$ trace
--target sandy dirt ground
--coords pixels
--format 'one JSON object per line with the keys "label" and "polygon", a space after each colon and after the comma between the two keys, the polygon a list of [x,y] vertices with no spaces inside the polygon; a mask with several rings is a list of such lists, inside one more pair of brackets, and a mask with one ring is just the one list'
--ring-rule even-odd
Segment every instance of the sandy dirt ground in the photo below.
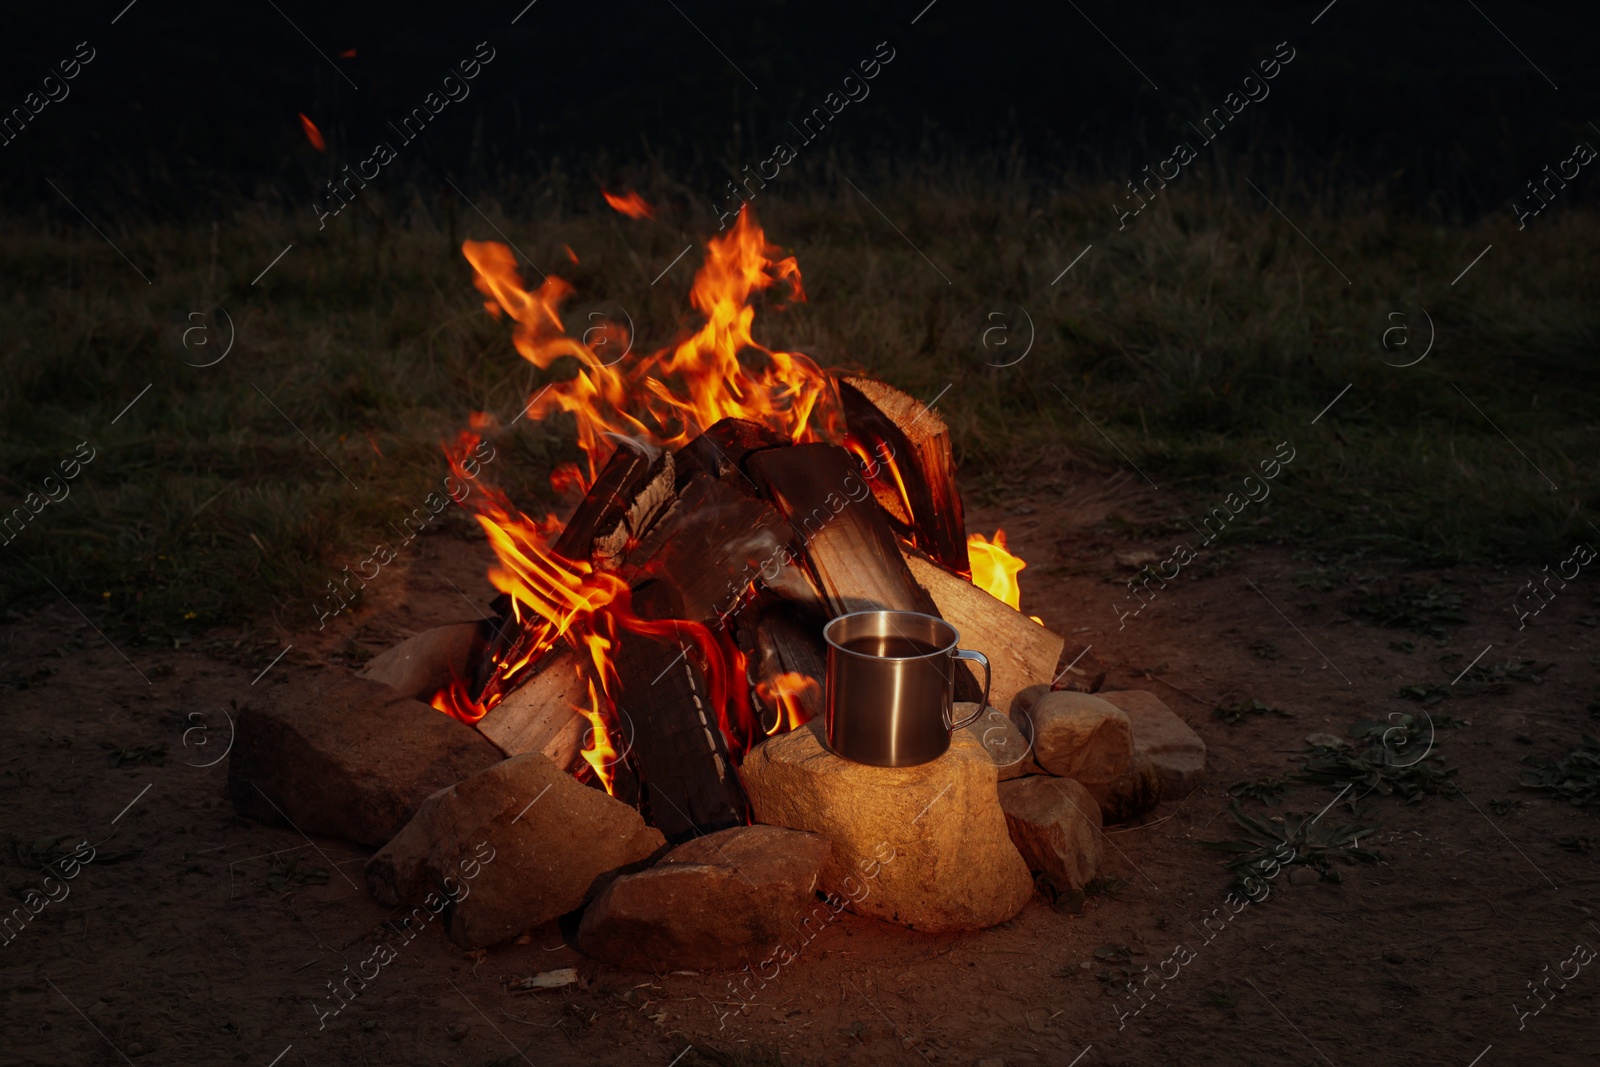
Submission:
{"label": "sandy dirt ground", "polygon": [[[1147,688],[1193,725],[1210,748],[1206,783],[1193,795],[1107,834],[1103,874],[1121,887],[1059,911],[1037,895],[1016,919],[984,932],[936,938],[845,914],[742,1007],[721,975],[631,973],[584,959],[558,924],[489,951],[464,953],[435,929],[416,939],[338,1016],[321,1021],[317,1006],[346,963],[366,958],[391,914],[361,888],[366,850],[241,820],[223,796],[229,705],[244,706],[294,674],[349,666],[428,626],[470,617],[490,599],[485,545],[455,534],[424,538],[370,590],[366,603],[317,632],[308,620],[247,642],[225,631],[176,648],[114,647],[65,601],[0,627],[4,749],[0,753],[0,863],[10,910],[42,882],[41,866],[89,839],[96,854],[0,952],[0,1064],[647,1064],[1320,1064],[1590,1064],[1600,1060],[1600,967],[1572,965],[1575,944],[1600,947],[1597,812],[1517,787],[1523,756],[1557,756],[1600,727],[1585,707],[1598,698],[1597,578],[1579,577],[1521,631],[1511,597],[1538,569],[1478,569],[1411,576],[1451,582],[1465,594],[1469,619],[1437,638],[1379,626],[1349,612],[1355,582],[1395,580],[1396,562],[1354,563],[1343,583],[1288,547],[1251,547],[1222,536],[1121,629],[1114,609],[1138,553],[1171,554],[1178,503],[1135,478],[1061,475],[969,497],[970,529],[1005,528],[1024,559],[1023,605],[1067,638],[1066,655],[1110,688]],[[1229,875],[1197,841],[1233,837],[1229,785],[1294,772],[1307,735],[1423,708],[1465,723],[1436,730],[1435,745],[1459,787],[1409,805],[1396,796],[1345,796],[1324,818],[1369,823],[1381,862],[1341,867],[1339,883],[1280,874],[1268,898],[1201,930],[1228,893]],[[1181,942],[1191,957],[1144,1008],[1099,977],[1117,967],[1160,969]],[[1480,664],[1553,663],[1532,681],[1450,686],[1485,646]],[[1293,783],[1276,807],[1245,800],[1253,814],[1316,813],[1336,798],[1331,788]],[[510,982],[572,966],[580,980],[557,990],[513,994]],[[1213,708],[1243,698],[1284,710],[1224,723]],[[1426,707],[1395,696],[1406,685],[1440,685],[1452,695]]]}

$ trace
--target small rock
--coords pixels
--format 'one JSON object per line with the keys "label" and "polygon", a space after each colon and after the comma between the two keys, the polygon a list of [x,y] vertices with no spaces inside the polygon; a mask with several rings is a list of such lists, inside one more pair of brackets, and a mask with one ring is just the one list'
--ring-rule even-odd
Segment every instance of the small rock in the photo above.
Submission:
{"label": "small rock", "polygon": [[586,910],[577,934],[577,944],[587,955],[621,966],[657,972],[682,967],[709,970],[733,968],[768,955],[779,942],[794,942],[804,929],[808,911],[816,913],[817,925],[825,925],[832,912],[814,896],[821,867],[831,852],[828,840],[820,835],[761,825],[735,827],[691,840],[670,851],[655,867],[614,879]]}
{"label": "small rock", "polygon": [[1010,836],[1030,870],[1048,872],[1060,886],[1079,890],[1095,877],[1102,859],[1101,811],[1088,790],[1073,779],[1033,776],[1000,783],[998,793]]}
{"label": "small rock", "polygon": [[1317,732],[1306,735],[1305,741],[1308,745],[1334,748],[1351,747],[1350,740],[1328,733]]}
{"label": "small rock", "polygon": [[374,897],[384,904],[427,904],[412,914],[424,922],[431,910],[441,913],[451,939],[466,949],[492,945],[580,908],[603,875],[643,860],[666,844],[659,831],[646,825],[637,811],[602,792],[581,784],[540,753],[528,753],[505,760],[427,798],[409,823],[365,865],[366,882]]}
{"label": "small rock", "polygon": [[463,1041],[470,1031],[467,1025],[459,1023],[453,1023],[446,1026],[446,1034],[450,1040],[457,1042]]}
{"label": "small rock", "polygon": [[[1013,719],[991,706],[976,720],[964,728],[976,737],[996,766],[1002,781],[1040,772],[1030,757],[1031,741]],[[976,707],[975,703],[961,702],[954,705],[954,718],[958,721],[970,714]]]}
{"label": "small rock", "polygon": [[135,1041],[127,1044],[126,1049],[128,1056],[139,1056],[144,1054],[146,1050],[142,1043]]}
{"label": "small rock", "polygon": [[1400,965],[1406,963],[1407,959],[1403,954],[1392,952],[1387,954],[1383,957],[1386,962],[1393,965]]}
{"label": "small rock", "polygon": [[1158,562],[1161,558],[1157,553],[1146,550],[1134,550],[1126,552],[1115,553],[1114,558],[1117,565],[1126,569],[1138,570],[1150,564]]}
{"label": "small rock", "polygon": [[290,822],[301,831],[376,847],[384,844],[408,821],[428,795],[501,761],[501,753],[473,728],[378,682],[330,669],[270,689],[262,706],[248,706],[238,715],[234,745],[229,758],[227,790],[237,812],[246,817],[275,826]]}
{"label": "small rock", "polygon": [[979,929],[1007,920],[1021,910],[1033,892],[1027,868],[1009,838],[997,794],[997,771],[979,740],[968,731],[955,731],[949,751],[935,761],[917,766],[884,769],[846,761],[827,750],[818,720],[759,744],[748,753],[740,773],[758,822],[824,834],[833,845],[821,872],[820,887],[846,900],[855,912],[931,932]]}
{"label": "small rock", "polygon": [[358,672],[359,676],[389,685],[403,695],[426,703],[454,677],[464,677],[484,646],[483,624],[476,622],[462,622],[432,628],[414,635],[372,659]]}
{"label": "small rock", "polygon": [[1288,871],[1288,881],[1294,885],[1306,885],[1317,884],[1322,880],[1320,875],[1314,868],[1303,866],[1297,866]]}
{"label": "small rock", "polygon": [[1014,718],[1021,716],[1025,718],[1040,698],[1053,690],[1049,684],[1036,684],[1020,691],[1014,696],[1008,713]]}
{"label": "small rock", "polygon": [[512,987],[523,990],[560,988],[577,983],[579,979],[577,969],[568,967],[539,973],[515,983]]}
{"label": "small rock", "polygon": [[1100,692],[1101,698],[1123,710],[1128,716],[1133,734],[1136,757],[1145,756],[1158,767],[1161,782],[1160,799],[1166,801],[1180,799],[1194,790],[1203,781],[1206,752],[1205,743],[1191,727],[1151,693],[1143,691]]}
{"label": "small rock", "polygon": [[1041,696],[1022,715],[1018,725],[1025,730],[1031,724],[1036,762],[1050,774],[1071,778],[1083,784],[1107,784],[1113,782],[1131,765],[1133,756],[1133,735],[1128,715],[1119,708],[1098,696],[1066,691],[1052,691]]}
{"label": "small rock", "polygon": [[1098,805],[1104,824],[1113,825],[1128,822],[1153,810],[1165,797],[1161,769],[1149,754],[1140,749],[1136,732],[1134,760],[1128,769],[1113,782],[1085,787]]}

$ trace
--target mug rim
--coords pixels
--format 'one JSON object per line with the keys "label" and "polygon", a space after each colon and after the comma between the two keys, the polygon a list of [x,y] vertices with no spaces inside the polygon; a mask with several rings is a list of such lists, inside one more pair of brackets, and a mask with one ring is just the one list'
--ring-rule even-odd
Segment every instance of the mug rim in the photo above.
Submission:
{"label": "mug rim", "polygon": [[[827,622],[823,629],[823,637],[830,649],[848,655],[874,661],[902,662],[945,655],[959,647],[961,638],[959,630],[947,620],[931,614],[895,609],[870,609],[842,614]],[[947,628],[952,635],[949,643],[929,652],[911,656],[883,656],[854,651],[836,642],[830,632],[836,624],[848,619],[876,615],[899,615],[930,620]]]}

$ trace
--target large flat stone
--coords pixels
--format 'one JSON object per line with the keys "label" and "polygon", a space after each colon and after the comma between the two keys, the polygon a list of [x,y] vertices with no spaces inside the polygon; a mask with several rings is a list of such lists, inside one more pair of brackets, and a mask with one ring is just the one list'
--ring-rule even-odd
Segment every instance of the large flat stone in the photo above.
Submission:
{"label": "large flat stone", "polygon": [[1011,838],[1030,870],[1048,872],[1060,887],[1080,889],[1095,877],[1103,858],[1100,808],[1084,786],[1070,779],[1041,776],[1033,776],[1000,783],[999,797]]}
{"label": "large flat stone", "polygon": [[1143,691],[1100,692],[1099,697],[1121,709],[1129,718],[1136,752],[1150,760],[1158,769],[1161,780],[1161,801],[1177,800],[1191,792],[1203,781],[1206,752],[1205,743],[1192,728],[1151,693]]}
{"label": "large flat stone", "polygon": [[400,830],[429,795],[502,760],[500,752],[472,728],[381,683],[330,668],[280,685],[240,712],[229,760],[227,789],[237,811],[248,818],[371,846],[381,846]]}
{"label": "large flat stone", "polygon": [[469,949],[493,944],[544,924],[581,906],[604,876],[650,857],[665,845],[664,838],[632,808],[576,780],[539,752],[509,758],[426,799],[413,819],[366,864],[367,887],[382,904],[423,904],[430,893],[455,892],[458,898],[442,913],[451,939]]}
{"label": "large flat stone", "polygon": [[466,677],[475,655],[483,646],[483,625],[477,622],[462,622],[432,628],[413,635],[375,657],[362,667],[357,675],[389,685],[403,695],[426,703],[454,677]]}
{"label": "large flat stone", "polygon": [[1033,889],[1026,867],[1009,837],[999,804],[995,766],[978,738],[966,731],[955,731],[950,750],[937,760],[915,767],[880,768],[849,762],[827,750],[818,721],[766,741],[748,752],[740,774],[758,822],[822,833],[833,845],[821,876],[822,889],[849,901],[854,912],[926,931],[970,930],[990,926],[1012,917],[1025,905]]}
{"label": "large flat stone", "polygon": [[762,824],[732,828],[692,840],[670,851],[654,868],[615,878],[586,909],[577,934],[577,945],[589,956],[626,967],[660,973],[677,969],[710,970],[734,968],[769,955],[775,943],[794,939],[796,926],[815,905],[820,870],[831,849],[826,837]]}
{"label": "large flat stone", "polygon": [[1105,784],[1115,781],[1132,763],[1134,746],[1132,729],[1128,715],[1115,705],[1097,696],[1069,691],[1052,691],[1041,694],[1030,706],[1022,706],[1013,716],[1024,729],[1032,728],[1035,761],[1050,774],[1071,778],[1083,784]]}

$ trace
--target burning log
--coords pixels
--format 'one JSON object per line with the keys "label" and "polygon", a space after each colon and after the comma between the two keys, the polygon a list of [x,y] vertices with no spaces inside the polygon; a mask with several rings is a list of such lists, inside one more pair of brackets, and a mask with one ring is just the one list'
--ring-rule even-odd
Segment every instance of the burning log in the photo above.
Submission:
{"label": "burning log", "polygon": [[536,666],[524,675],[519,686],[474,724],[480,733],[492,742],[508,757],[540,751],[563,770],[571,770],[584,743],[587,721],[576,709],[587,702],[588,682],[577,656],[569,646],[561,645],[550,650]]}
{"label": "burning log", "polygon": [[885,383],[867,378],[843,378],[837,383],[851,439],[868,454],[876,493],[900,501],[895,509],[909,527],[915,544],[950,570],[962,575],[970,573],[963,508],[956,485],[954,464],[948,429],[941,417],[909,395]]}
{"label": "burning log", "polygon": [[919,587],[901,556],[892,530],[871,495],[858,467],[845,449],[817,442],[758,453],[749,458],[751,476],[782,513],[801,540],[805,562],[817,580],[829,617],[862,610],[891,609],[937,614],[932,599]]}
{"label": "burning log", "polygon": [[[752,477],[785,516],[802,541],[804,559],[821,592],[828,618],[859,611],[886,609],[940,615],[932,596],[917,583],[901,554],[884,513],[872,498],[857,466],[845,448],[817,443],[755,453],[748,461]],[[981,701],[982,687],[970,670],[958,669],[955,676],[956,700]]]}
{"label": "burning log", "polygon": [[[604,529],[614,531],[632,509],[646,485],[657,485],[663,465],[667,472],[667,485],[671,483],[670,455],[664,453],[654,459],[642,448],[622,447],[615,451],[569,520],[552,548],[557,555],[569,560],[587,560],[591,556],[597,536]],[[517,626],[511,612],[510,598],[503,594],[492,605],[501,618],[490,654],[483,656],[469,690],[475,699],[485,700],[492,695],[491,685],[499,683],[496,672],[499,665],[530,654],[539,627]]]}
{"label": "burning log", "polygon": [[[641,619],[661,622],[661,637],[629,631],[615,650],[614,661],[620,683],[616,712],[632,726],[631,761],[638,767],[643,787],[641,797],[649,821],[671,841],[748,823],[746,802],[719,717],[718,688],[725,700],[729,679],[710,676],[723,665],[703,661],[700,648],[680,620],[684,615],[670,584],[653,580],[634,592],[633,609]],[[733,685],[748,684],[743,678],[735,678]]]}
{"label": "burning log", "polygon": [[759,450],[787,445],[789,441],[758,423],[746,419],[727,418],[721,420],[684,446],[677,454],[679,462],[679,489],[696,470],[703,471],[745,492],[754,488],[742,465],[748,456]]}
{"label": "burning log", "polygon": [[1004,711],[1009,710],[1015,693],[1053,677],[1065,640],[1033,620],[911,549],[904,554],[911,573],[932,597],[941,616],[961,632],[966,645],[984,650],[990,659],[993,676],[989,704]]}
{"label": "burning log", "polygon": [[[789,603],[772,598],[759,605],[754,628],[756,689],[771,710],[780,715],[786,710],[782,705],[792,701],[792,717],[798,720],[785,725],[796,726],[821,714],[826,674],[826,647],[816,622]],[[775,721],[774,730],[781,724]]]}
{"label": "burning log", "polygon": [[633,585],[651,576],[672,584],[685,613],[678,617],[717,626],[734,610],[752,582],[761,574],[766,561],[779,555],[792,538],[789,526],[767,501],[740,492],[705,472],[697,472],[687,479],[669,513],[635,545],[620,573]]}

